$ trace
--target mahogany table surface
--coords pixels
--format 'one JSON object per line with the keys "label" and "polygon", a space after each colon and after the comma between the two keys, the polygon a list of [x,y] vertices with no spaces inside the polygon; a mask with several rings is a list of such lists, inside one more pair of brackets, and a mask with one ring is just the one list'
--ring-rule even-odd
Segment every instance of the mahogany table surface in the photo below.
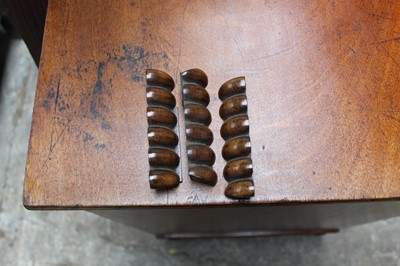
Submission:
{"label": "mahogany table surface", "polygon": [[[190,206],[352,201],[398,199],[400,194],[400,2],[387,0],[355,1],[338,0],[262,1],[50,1],[48,9],[33,116],[24,187],[24,205],[29,208],[50,209],[161,206]],[[145,70],[149,68],[160,69],[170,74],[177,84],[173,92],[177,100],[178,110],[182,110],[179,73],[190,68],[201,68],[209,76],[210,111],[213,117],[210,129],[215,133],[212,148],[217,155],[214,168],[218,175],[218,183],[212,188],[188,179],[184,140],[184,118],[179,115],[181,169],[183,181],[176,189],[160,192],[150,189],[148,178],[146,98]],[[225,162],[220,152],[224,142],[218,131],[223,123],[217,112],[222,102],[218,99],[218,89],[225,81],[238,76],[246,77],[255,189],[255,196],[248,201],[240,202],[226,198],[223,193],[227,183],[221,175]]]}

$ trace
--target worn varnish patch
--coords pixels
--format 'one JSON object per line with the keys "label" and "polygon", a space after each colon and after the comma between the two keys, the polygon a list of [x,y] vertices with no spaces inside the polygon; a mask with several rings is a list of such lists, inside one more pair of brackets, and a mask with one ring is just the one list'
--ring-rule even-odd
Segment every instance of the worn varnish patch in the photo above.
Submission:
{"label": "worn varnish patch", "polygon": [[[70,124],[71,120],[76,116],[95,122],[102,131],[112,131],[113,127],[111,121],[109,104],[113,101],[113,80],[117,74],[114,70],[128,74],[130,79],[140,83],[144,81],[142,73],[152,65],[150,59],[153,57],[160,57],[165,60],[164,65],[168,68],[169,59],[167,54],[158,52],[151,52],[145,51],[143,47],[125,44],[118,48],[107,49],[104,53],[104,60],[99,61],[89,60],[85,62],[78,60],[75,67],[67,68],[63,70],[70,75],[76,74],[81,80],[86,80],[91,73],[96,72],[96,77],[91,86],[82,90],[78,91],[63,82],[60,75],[52,77],[49,85],[42,105],[46,112],[50,114],[54,122],[52,128],[50,144],[50,153],[54,145],[65,130],[71,134],[83,139],[83,143],[92,143],[94,148],[98,149],[105,149],[107,145],[96,142],[97,129],[90,132],[79,124]],[[70,109],[70,104],[67,100],[76,99],[77,95],[79,98],[79,108]],[[112,72],[107,70],[112,68]]]}

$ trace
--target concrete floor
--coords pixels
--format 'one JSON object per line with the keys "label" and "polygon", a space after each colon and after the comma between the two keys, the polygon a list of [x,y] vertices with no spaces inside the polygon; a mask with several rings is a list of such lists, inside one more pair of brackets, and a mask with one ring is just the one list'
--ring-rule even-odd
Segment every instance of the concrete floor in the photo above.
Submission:
{"label": "concrete floor", "polygon": [[37,70],[23,42],[12,41],[0,89],[0,247],[0,265],[55,265],[60,266],[77,265],[232,265],[371,265],[400,266],[400,218],[392,219],[346,229],[337,234],[320,237],[282,237],[235,239],[190,240],[170,241],[156,239],[152,236],[134,229],[82,211],[33,212],[25,210],[22,205],[22,187],[37,74]]}

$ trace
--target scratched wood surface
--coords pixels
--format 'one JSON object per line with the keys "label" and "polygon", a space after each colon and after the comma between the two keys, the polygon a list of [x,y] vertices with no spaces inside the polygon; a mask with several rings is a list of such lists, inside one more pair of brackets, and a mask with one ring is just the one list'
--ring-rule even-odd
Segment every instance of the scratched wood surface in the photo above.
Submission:
{"label": "scratched wood surface", "polygon": [[[33,117],[24,188],[24,204],[29,208],[89,208],[93,207],[238,204],[224,196],[225,181],[222,172],[225,162],[220,154],[224,142],[219,133],[222,121],[218,114],[220,103],[217,90],[225,81],[238,76],[246,76],[255,189],[255,196],[247,203],[256,204],[279,202],[311,202],[400,198],[400,2],[387,0],[355,1],[304,0],[300,1],[255,1],[50,1],[47,17]],[[180,88],[179,72],[191,68],[201,68],[209,77],[208,91],[211,99],[209,109],[213,116],[210,128],[214,133],[213,149],[217,156],[214,168],[218,175],[218,183],[214,188],[190,181],[188,177],[185,145],[181,145],[183,183],[168,192],[157,192],[149,188],[148,175],[145,70],[149,67],[169,72]],[[184,140],[184,119],[181,114],[179,121],[180,137]],[[182,109],[180,90],[174,89],[178,109]]]}

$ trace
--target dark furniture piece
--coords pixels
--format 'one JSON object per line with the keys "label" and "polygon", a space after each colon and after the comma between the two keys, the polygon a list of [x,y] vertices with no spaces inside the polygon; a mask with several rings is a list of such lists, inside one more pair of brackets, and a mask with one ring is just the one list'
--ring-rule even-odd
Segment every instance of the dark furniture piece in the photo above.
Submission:
{"label": "dark furniture piece", "polygon": [[[103,1],[50,1],[48,8],[24,185],[24,206],[34,210],[84,210],[127,223],[157,235],[167,237],[286,234],[334,232],[338,228],[400,215],[400,86],[399,66],[400,50],[399,33],[400,3],[393,1],[241,1]],[[149,189],[149,181],[145,70],[149,68],[159,69],[171,74],[179,87],[179,72],[196,67],[205,71],[210,79],[207,88],[211,100],[208,106],[213,118],[210,128],[216,137],[211,147],[217,155],[214,167],[219,181],[214,188],[190,181],[188,177],[185,145],[181,145],[182,182],[176,189],[160,192]],[[238,76],[246,77],[255,189],[255,196],[244,203],[223,196],[227,183],[221,176],[226,163],[221,154],[224,141],[218,133],[223,122],[218,113],[221,102],[218,98],[218,89],[225,81]],[[178,116],[179,139],[184,140],[184,117]],[[178,108],[182,108],[181,93],[175,88],[174,93]]]}

